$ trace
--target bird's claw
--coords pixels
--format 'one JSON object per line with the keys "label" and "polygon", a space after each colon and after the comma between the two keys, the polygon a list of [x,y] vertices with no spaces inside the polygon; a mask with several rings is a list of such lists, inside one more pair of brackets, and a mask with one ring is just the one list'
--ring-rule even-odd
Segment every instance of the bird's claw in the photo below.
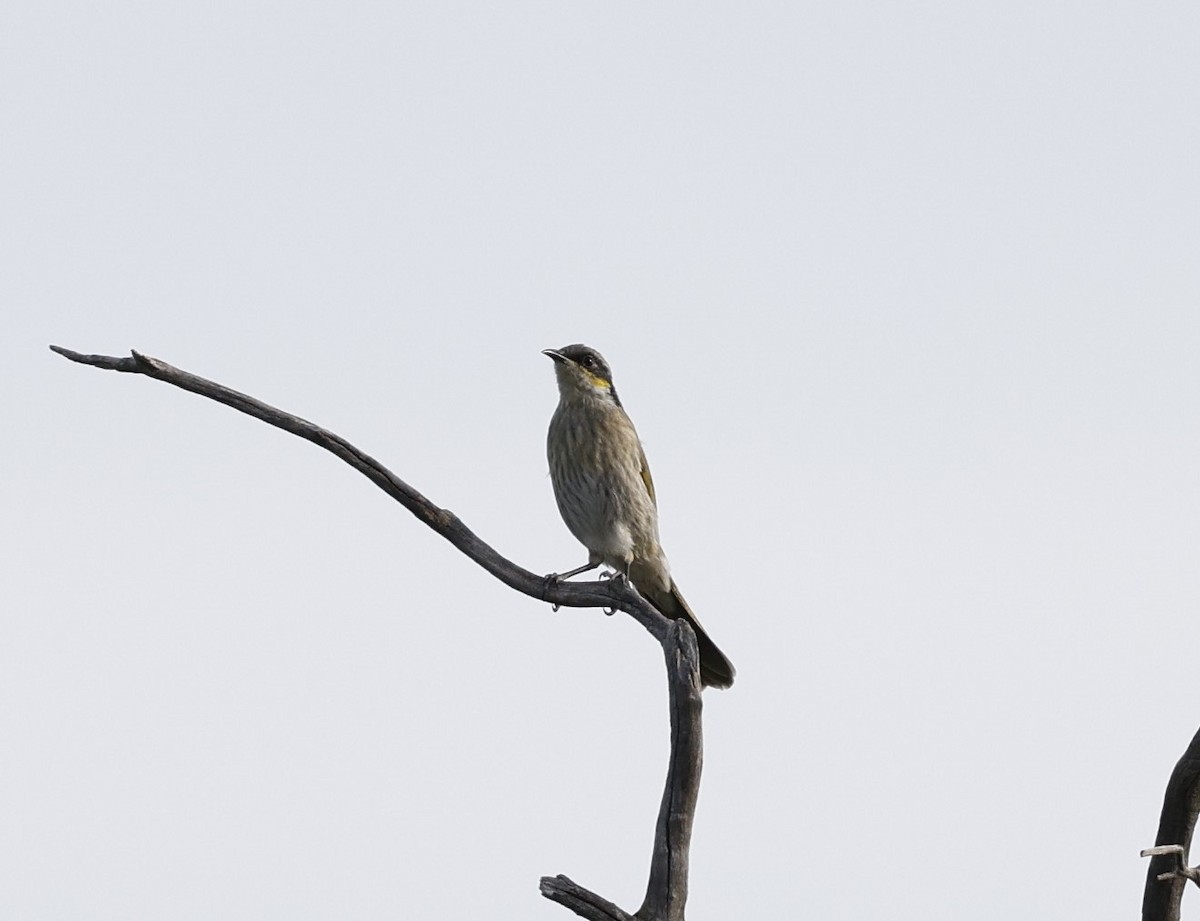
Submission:
{"label": "bird's claw", "polygon": [[[599,579],[608,580],[617,585],[629,583],[628,575],[622,571],[607,571],[600,572]],[[564,581],[563,574],[552,572],[543,577],[543,600],[546,591]],[[617,608],[602,608],[605,614],[612,617],[616,612]],[[560,603],[550,602],[552,606],[552,611],[557,612],[561,607]]]}
{"label": "bird's claw", "polygon": [[[546,590],[561,583],[562,579],[558,573],[553,572],[546,575],[543,580],[543,599]],[[561,605],[552,601],[552,612],[556,612],[560,610]]]}
{"label": "bird's claw", "polygon": [[[618,586],[629,583],[627,574],[623,571],[618,570],[616,571],[605,570],[600,575],[600,579],[604,580],[608,580],[613,584]],[[616,608],[611,607],[602,609],[607,616],[613,616],[616,612]]]}

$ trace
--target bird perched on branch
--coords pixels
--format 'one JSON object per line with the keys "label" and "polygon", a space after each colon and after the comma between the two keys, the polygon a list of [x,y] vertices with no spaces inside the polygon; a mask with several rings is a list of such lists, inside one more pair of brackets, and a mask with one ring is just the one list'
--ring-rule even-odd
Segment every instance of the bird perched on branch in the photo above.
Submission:
{"label": "bird perched on branch", "polygon": [[634,427],[616,394],[609,365],[597,351],[582,344],[542,352],[554,361],[560,400],[549,427],[547,449],[551,478],[559,510],[568,528],[589,552],[588,563],[558,577],[567,578],[605,564],[629,579],[642,595],[669,619],[685,619],[695,632],[698,643],[702,685],[729,688],[736,673],[731,663],[706,633],[676,587],[659,541],[655,492],[645,455]]}

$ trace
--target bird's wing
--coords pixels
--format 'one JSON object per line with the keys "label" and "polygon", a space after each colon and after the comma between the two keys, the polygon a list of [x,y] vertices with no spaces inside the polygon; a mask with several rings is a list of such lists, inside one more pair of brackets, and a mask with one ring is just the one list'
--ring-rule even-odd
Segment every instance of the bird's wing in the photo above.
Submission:
{"label": "bird's wing", "polygon": [[656,506],[656,497],[652,477],[644,451],[639,442],[640,475],[652,502]]}

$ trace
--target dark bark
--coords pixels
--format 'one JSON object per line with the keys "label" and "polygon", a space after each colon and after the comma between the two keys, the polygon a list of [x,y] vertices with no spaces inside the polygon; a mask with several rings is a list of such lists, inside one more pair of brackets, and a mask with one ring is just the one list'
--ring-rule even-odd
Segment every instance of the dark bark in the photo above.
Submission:
{"label": "dark bark", "polygon": [[1142,914],[1143,921],[1179,921],[1181,901],[1188,879],[1200,884],[1200,873],[1186,865],[1194,828],[1200,809],[1200,731],[1198,731],[1175,767],[1166,787],[1155,847],[1142,852],[1142,856],[1151,856],[1144,890]]}
{"label": "dark bark", "polygon": [[671,749],[668,774],[656,829],[654,850],[646,895],[636,917],[642,921],[682,921],[688,890],[688,876],[691,833],[698,796],[702,762],[702,702],[699,675],[699,655],[695,634],[687,622],[678,619],[671,624],[671,642],[664,642],[670,695]]}
{"label": "dark bark", "polygon": [[564,876],[545,877],[540,881],[543,895],[570,908],[582,917],[595,921],[683,921],[687,896],[691,830],[698,797],[702,760],[701,712],[702,708],[698,650],[694,631],[684,620],[671,622],[669,635],[663,646],[666,659],[670,699],[671,747],[668,774],[657,823],[649,880],[643,904],[633,916]]}
{"label": "dark bark", "polygon": [[683,621],[668,621],[624,579],[572,583],[541,576],[514,564],[491,548],[450,511],[438,507],[378,462],[341,437],[314,424],[243,394],[134,351],[130,357],[86,355],[53,345],[50,349],[73,361],[108,370],[145,375],[211,399],[317,444],[359,471],[472,560],[507,585],[535,599],[562,606],[607,608],[624,611],[640,623],[663,647],[667,665],[671,718],[671,751],[667,782],[657,823],[649,882],[643,905],[634,917],[561,875],[541,879],[543,895],[594,921],[684,921],[691,830],[698,794],[702,758],[701,705],[698,653],[694,631]]}
{"label": "dark bark", "polygon": [[540,892],[547,898],[569,908],[581,917],[594,921],[634,921],[633,917],[628,914],[612,903],[582,887],[562,874],[554,877],[543,877],[540,884]]}

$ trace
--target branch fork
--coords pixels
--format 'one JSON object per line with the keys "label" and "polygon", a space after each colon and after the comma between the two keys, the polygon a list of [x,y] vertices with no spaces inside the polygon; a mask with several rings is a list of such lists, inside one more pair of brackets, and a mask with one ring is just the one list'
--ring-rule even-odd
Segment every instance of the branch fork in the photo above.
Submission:
{"label": "branch fork", "polygon": [[1158,882],[1163,882],[1176,879],[1189,880],[1200,886],[1200,866],[1190,867],[1186,865],[1186,851],[1181,845],[1164,845],[1141,850],[1140,857],[1174,856],[1176,866],[1168,871],[1157,873],[1155,878]]}

